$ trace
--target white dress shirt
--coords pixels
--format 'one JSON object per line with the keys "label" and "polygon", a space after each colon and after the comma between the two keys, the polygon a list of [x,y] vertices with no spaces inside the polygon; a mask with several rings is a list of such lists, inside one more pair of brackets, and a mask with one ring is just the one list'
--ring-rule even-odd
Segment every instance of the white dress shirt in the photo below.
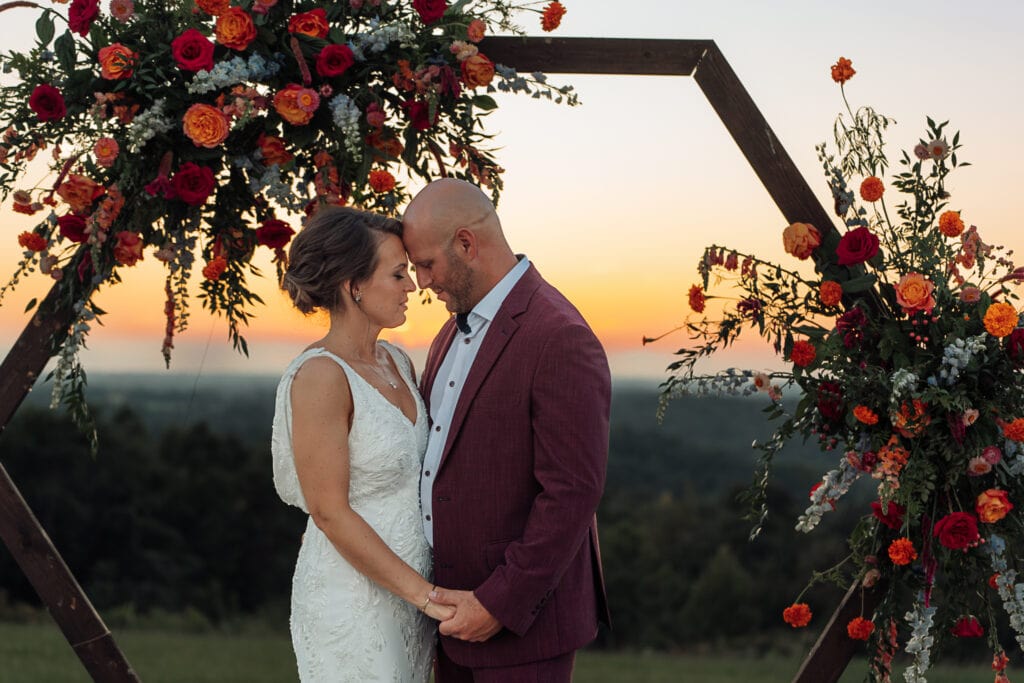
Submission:
{"label": "white dress shirt", "polygon": [[530,267],[528,257],[520,255],[518,262],[469,313],[467,320],[471,331],[467,334],[457,331],[434,380],[430,395],[430,408],[431,426],[421,474],[421,484],[420,493],[424,530],[428,542],[433,546],[432,514],[432,491],[433,483],[449,434],[451,423],[459,397],[473,363],[491,323],[510,291]]}

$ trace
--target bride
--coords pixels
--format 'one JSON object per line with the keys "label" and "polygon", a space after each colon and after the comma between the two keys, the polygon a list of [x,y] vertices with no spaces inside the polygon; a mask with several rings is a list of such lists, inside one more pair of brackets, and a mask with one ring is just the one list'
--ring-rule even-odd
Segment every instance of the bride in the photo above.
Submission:
{"label": "bride", "polygon": [[327,311],[330,330],[289,364],[278,386],[272,441],[274,484],[282,500],[310,514],[292,581],[291,632],[300,678],[304,683],[373,680],[426,683],[433,658],[434,622],[450,617],[453,609],[430,602],[431,556],[420,519],[419,470],[427,440],[427,419],[409,358],[398,348],[377,338],[382,329],[395,327],[405,322],[408,293],[415,291],[400,236],[400,222],[342,206],[319,209],[294,240],[282,286],[300,312]]}

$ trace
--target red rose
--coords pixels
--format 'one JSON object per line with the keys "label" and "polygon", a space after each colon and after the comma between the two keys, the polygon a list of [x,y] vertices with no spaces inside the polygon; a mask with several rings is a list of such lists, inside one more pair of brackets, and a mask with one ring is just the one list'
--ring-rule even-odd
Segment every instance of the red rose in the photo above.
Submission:
{"label": "red rose", "polygon": [[1024,328],[1015,328],[1008,336],[1004,338],[1005,349],[1008,355],[1015,366],[1019,368],[1024,366]]}
{"label": "red rose", "polygon": [[871,504],[873,514],[879,521],[890,529],[897,530],[902,526],[905,508],[895,502],[889,501],[885,512],[883,514],[880,501],[873,501]]}
{"label": "red rose", "polygon": [[213,69],[214,43],[196,29],[190,28],[174,39],[171,44],[173,57],[182,70],[194,72]]}
{"label": "red rose", "polygon": [[844,414],[841,386],[835,382],[824,382],[819,386],[817,398],[817,405],[819,412],[824,419],[829,422],[835,422],[842,418]]}
{"label": "red rose", "polygon": [[62,119],[66,113],[65,101],[60,90],[48,84],[40,84],[34,89],[29,98],[29,106],[41,122]]}
{"label": "red rose", "polygon": [[424,23],[428,25],[436,22],[442,17],[447,8],[447,4],[446,0],[413,0],[413,7],[417,12]]}
{"label": "red rose", "polygon": [[274,249],[278,249],[284,247],[289,242],[295,231],[286,223],[278,219],[268,219],[262,223],[261,227],[257,228],[256,233],[257,243]]}
{"label": "red rose", "polygon": [[402,106],[406,111],[411,123],[417,130],[424,131],[428,129],[436,122],[437,116],[436,112],[433,122],[429,118],[429,107],[427,103],[422,101],[407,101]]}
{"label": "red rose", "polygon": [[935,524],[933,533],[944,547],[954,550],[964,550],[978,543],[980,539],[978,531],[977,520],[973,514],[962,512],[953,512],[943,517]]}
{"label": "red rose", "polygon": [[70,30],[77,33],[82,36],[87,36],[92,24],[99,12],[99,0],[72,0],[68,12],[68,22]]}
{"label": "red rose", "polygon": [[951,630],[952,635],[962,638],[975,638],[984,636],[984,630],[979,621],[973,616],[964,616],[959,619]]}
{"label": "red rose", "polygon": [[316,71],[322,77],[332,77],[341,75],[347,71],[354,63],[354,56],[350,48],[344,45],[328,45],[321,50],[317,57],[316,64]]}
{"label": "red rose", "polygon": [[86,228],[86,220],[80,216],[73,214],[68,214],[57,218],[60,235],[72,242],[79,243],[83,242],[87,239]]}
{"label": "red rose", "polygon": [[197,165],[191,162],[185,162],[171,180],[171,185],[177,197],[190,206],[199,206],[205,203],[215,186],[213,171],[207,167]]}
{"label": "red rose", "polygon": [[859,264],[869,260],[877,254],[879,249],[879,239],[866,227],[862,226],[844,234],[841,238],[836,250],[839,265],[847,266]]}

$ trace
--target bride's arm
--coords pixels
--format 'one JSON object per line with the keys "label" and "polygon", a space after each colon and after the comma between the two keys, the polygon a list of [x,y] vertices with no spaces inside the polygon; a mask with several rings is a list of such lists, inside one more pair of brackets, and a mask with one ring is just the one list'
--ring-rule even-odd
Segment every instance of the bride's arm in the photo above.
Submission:
{"label": "bride's arm", "polygon": [[348,434],[353,408],[347,377],[339,365],[328,358],[311,358],[296,374],[291,388],[292,410],[292,442],[297,475],[310,516],[343,557],[356,569],[382,587],[435,618],[446,618],[449,614],[448,608],[428,602],[428,595],[434,586],[394,553],[363,518],[349,506],[349,472]]}

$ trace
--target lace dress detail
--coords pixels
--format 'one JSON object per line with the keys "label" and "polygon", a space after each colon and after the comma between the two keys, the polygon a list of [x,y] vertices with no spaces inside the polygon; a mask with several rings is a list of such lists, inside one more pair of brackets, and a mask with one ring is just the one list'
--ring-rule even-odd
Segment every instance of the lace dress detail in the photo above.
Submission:
{"label": "lace dress detail", "polygon": [[[300,679],[305,683],[381,681],[397,683],[427,683],[432,665],[435,625],[414,607],[380,587],[349,565],[310,518],[307,525],[293,577],[290,626]],[[307,359],[325,355],[338,363],[347,375],[352,395],[354,413],[348,442],[350,463],[349,503],[400,558],[429,579],[432,574],[430,550],[423,533],[419,501],[419,474],[428,434],[424,404],[414,384],[410,363],[404,353],[383,341],[418,405],[414,423],[341,359],[321,348],[309,349],[290,363],[278,386],[272,440],[274,485],[282,501],[308,512],[295,472],[291,434],[291,388],[294,375]]]}

